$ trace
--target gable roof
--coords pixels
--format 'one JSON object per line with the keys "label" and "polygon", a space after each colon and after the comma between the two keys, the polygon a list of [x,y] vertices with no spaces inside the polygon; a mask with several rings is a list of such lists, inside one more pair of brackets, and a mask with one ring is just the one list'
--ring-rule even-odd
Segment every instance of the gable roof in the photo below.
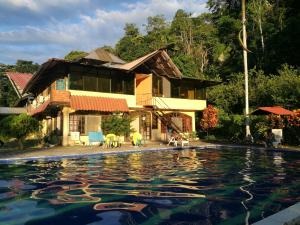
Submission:
{"label": "gable roof", "polygon": [[170,77],[171,78],[182,78],[182,74],[164,49],[160,49],[152,52],[133,61],[122,65],[114,65],[111,67],[125,70],[132,71],[142,65],[143,65],[153,73],[157,75]]}
{"label": "gable roof", "polygon": [[283,108],[279,106],[275,106],[271,107],[260,107],[250,114],[255,115],[266,115],[270,114],[283,115],[291,115],[295,113],[291,111]]}
{"label": "gable roof", "polygon": [[5,72],[6,75],[9,79],[13,86],[19,97],[23,97],[22,96],[23,91],[28,83],[32,77],[33,75],[29,73],[25,73],[11,72]]}
{"label": "gable roof", "polygon": [[116,64],[125,64],[126,62],[121,59],[117,56],[106,50],[102,48],[98,48],[88,53],[88,55],[82,58],[85,59],[89,59],[94,60],[111,63]]}

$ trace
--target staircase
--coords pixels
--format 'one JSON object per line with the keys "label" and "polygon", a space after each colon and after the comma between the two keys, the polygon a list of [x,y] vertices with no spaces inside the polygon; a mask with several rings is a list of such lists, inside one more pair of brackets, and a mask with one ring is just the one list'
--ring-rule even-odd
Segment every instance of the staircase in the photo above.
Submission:
{"label": "staircase", "polygon": [[182,132],[182,130],[172,121],[171,116],[163,112],[164,111],[171,111],[170,107],[164,102],[162,98],[158,97],[154,97],[153,99],[152,93],[145,93],[137,95],[137,102],[139,105],[143,105],[143,107],[147,108],[152,109],[153,114],[156,115],[167,128],[170,128],[178,134]]}
{"label": "staircase", "polygon": [[161,109],[166,110],[170,110],[170,109],[166,103],[160,98],[158,97],[156,97],[152,99],[153,103],[152,106],[154,115],[156,115],[167,128],[170,128],[178,134],[182,132],[182,131],[172,120],[171,116],[163,112]]}

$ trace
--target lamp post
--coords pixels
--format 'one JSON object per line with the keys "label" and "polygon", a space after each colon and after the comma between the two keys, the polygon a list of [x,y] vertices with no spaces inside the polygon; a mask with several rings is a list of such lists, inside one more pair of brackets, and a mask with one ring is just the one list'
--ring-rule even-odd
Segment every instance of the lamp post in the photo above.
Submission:
{"label": "lamp post", "polygon": [[247,50],[247,36],[246,29],[246,5],[245,0],[242,0],[242,24],[243,42],[243,49],[244,67],[245,85],[245,116],[246,134],[246,138],[251,138],[250,126],[249,123],[249,102],[248,83],[248,69]]}

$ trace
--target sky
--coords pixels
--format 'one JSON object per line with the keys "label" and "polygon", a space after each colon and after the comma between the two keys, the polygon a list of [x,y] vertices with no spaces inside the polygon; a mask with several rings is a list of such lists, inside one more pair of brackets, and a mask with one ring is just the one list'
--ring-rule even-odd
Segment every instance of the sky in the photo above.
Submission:
{"label": "sky", "polygon": [[98,47],[106,45],[114,46],[119,39],[124,35],[124,27],[126,23],[136,23],[142,32],[144,25],[147,21],[147,17],[160,14],[164,15],[167,20],[171,21],[175,13],[178,9],[182,9],[195,15],[208,11],[206,7],[206,0],[127,0],[123,1],[113,0],[0,0],[0,63],[13,64],[19,59],[28,60],[39,63],[43,63],[50,58],[63,58],[66,54],[72,50],[80,50],[88,52]]}

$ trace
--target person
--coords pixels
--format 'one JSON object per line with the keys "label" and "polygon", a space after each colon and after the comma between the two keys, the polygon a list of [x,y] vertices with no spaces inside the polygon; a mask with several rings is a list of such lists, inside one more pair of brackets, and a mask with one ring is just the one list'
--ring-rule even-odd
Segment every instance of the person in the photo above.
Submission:
{"label": "person", "polygon": [[273,134],[271,129],[269,129],[268,128],[267,133],[265,137],[265,147],[274,147],[273,144],[274,141],[275,143],[275,135]]}

